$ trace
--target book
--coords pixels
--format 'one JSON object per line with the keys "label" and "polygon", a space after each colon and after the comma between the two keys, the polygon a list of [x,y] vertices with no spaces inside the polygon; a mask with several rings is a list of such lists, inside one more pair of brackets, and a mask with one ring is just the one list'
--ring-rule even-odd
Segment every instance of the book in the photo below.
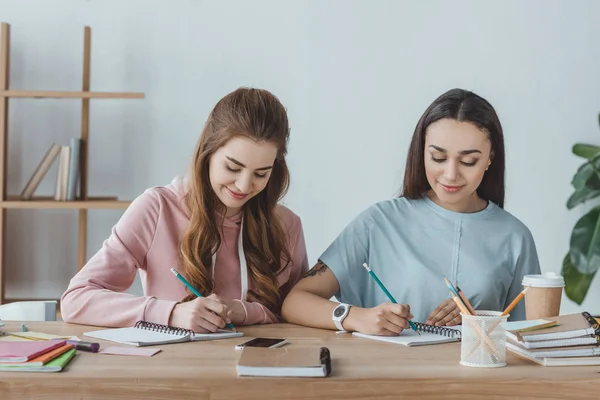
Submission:
{"label": "book", "polygon": [[523,341],[518,341],[516,337],[507,335],[507,339],[517,343],[524,348],[529,349],[554,348],[561,347],[578,346],[600,344],[600,336],[595,336],[591,335],[579,337],[572,338],[551,340],[527,342]]}
{"label": "book", "polygon": [[65,201],[67,193],[68,173],[69,168],[70,152],[71,151],[70,146],[63,145],[61,148],[59,158],[59,164],[56,183],[55,200],[58,201]]}
{"label": "book", "polygon": [[7,341],[9,342],[0,342],[0,362],[13,363],[20,363],[32,360],[32,359],[66,344],[66,340],[46,340],[42,341],[20,342]]}
{"label": "book", "polygon": [[117,328],[94,331],[84,333],[85,336],[113,342],[138,346],[145,346],[186,342],[214,340],[241,337],[244,333],[227,330],[220,330],[214,333],[203,334],[195,332],[191,330],[153,323],[145,321],[138,321],[133,327]]}
{"label": "book", "polygon": [[395,344],[399,344],[407,346],[417,346],[438,344],[461,341],[462,331],[460,326],[446,327],[436,326],[415,322],[417,329],[421,333],[420,335],[414,331],[409,329],[403,330],[399,336],[389,336],[371,335],[353,331],[352,335],[358,337],[382,341]]}
{"label": "book", "polygon": [[76,354],[76,349],[70,349],[47,363],[43,365],[39,366],[25,365],[21,364],[17,364],[13,366],[0,366],[0,371],[19,372],[58,372],[62,371],[67,364],[71,361]]}
{"label": "book", "polygon": [[[557,325],[549,328],[530,332],[522,332],[511,330],[507,330],[507,337],[516,342],[526,342],[557,341],[561,339],[572,339],[586,337],[589,339],[595,336],[600,336],[600,326],[590,314],[586,312],[563,315],[554,318]],[[581,344],[593,344],[591,343],[578,343]]]}
{"label": "book", "polygon": [[30,200],[41,181],[48,171],[56,158],[59,154],[61,150],[61,146],[57,144],[52,144],[38,165],[33,173],[22,191],[20,196],[22,200]]}
{"label": "book", "polygon": [[56,321],[57,301],[55,300],[37,300],[35,301],[21,301],[3,304],[0,305],[0,319],[11,321]]}
{"label": "book", "polygon": [[68,201],[72,201],[77,199],[77,190],[79,181],[80,169],[80,161],[81,155],[80,149],[82,140],[77,137],[73,137],[70,141],[70,152],[68,172],[67,188],[66,193],[67,191],[66,200]]}
{"label": "book", "polygon": [[520,356],[543,366],[569,366],[600,365],[600,357],[596,356],[572,357],[537,357],[521,348],[507,341],[506,347],[508,351],[510,351]]}
{"label": "book", "polygon": [[0,363],[0,367],[7,366],[26,366],[35,367],[42,366],[69,350],[73,348],[73,344],[66,344],[50,351],[40,355],[28,361],[21,363],[5,363]]}
{"label": "book", "polygon": [[555,358],[560,357],[579,357],[600,356],[600,345],[595,344],[591,345],[567,346],[532,349],[525,348],[520,344],[508,339],[507,342],[507,347],[511,347],[516,351],[526,354],[532,357],[541,358],[551,357]]}
{"label": "book", "polygon": [[236,368],[238,376],[259,376],[282,377],[325,377],[331,374],[331,357],[329,349],[325,347],[286,347],[272,348],[244,347],[237,364]]}

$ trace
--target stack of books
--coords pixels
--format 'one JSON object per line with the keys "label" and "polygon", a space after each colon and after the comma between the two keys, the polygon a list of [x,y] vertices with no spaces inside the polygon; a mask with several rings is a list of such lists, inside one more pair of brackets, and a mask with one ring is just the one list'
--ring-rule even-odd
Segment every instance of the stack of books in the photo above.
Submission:
{"label": "stack of books", "polygon": [[544,366],[600,365],[600,324],[587,312],[564,315],[554,318],[555,322],[554,326],[535,330],[507,330],[507,346],[508,350]]}
{"label": "stack of books", "polygon": [[68,344],[66,340],[54,339],[52,340],[28,341],[12,341],[0,342],[0,371],[21,372],[60,372],[71,360],[75,356],[76,352],[72,344]]}

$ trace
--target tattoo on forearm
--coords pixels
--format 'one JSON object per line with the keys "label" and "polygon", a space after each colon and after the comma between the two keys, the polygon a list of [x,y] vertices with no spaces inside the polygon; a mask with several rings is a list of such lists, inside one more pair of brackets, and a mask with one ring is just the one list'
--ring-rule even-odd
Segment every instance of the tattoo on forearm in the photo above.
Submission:
{"label": "tattoo on forearm", "polygon": [[318,275],[322,274],[328,269],[327,265],[320,261],[318,261],[318,263],[311,269],[306,273],[305,277],[315,276]]}

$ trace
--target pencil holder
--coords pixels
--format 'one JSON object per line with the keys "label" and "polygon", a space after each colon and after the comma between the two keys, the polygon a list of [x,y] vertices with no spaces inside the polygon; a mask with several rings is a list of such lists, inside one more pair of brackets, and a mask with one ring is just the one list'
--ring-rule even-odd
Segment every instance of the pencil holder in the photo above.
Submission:
{"label": "pencil holder", "polygon": [[505,324],[509,315],[501,316],[502,312],[488,311],[476,311],[476,315],[461,314],[462,321],[461,359],[460,364],[472,367],[502,367],[506,365],[506,335]]}

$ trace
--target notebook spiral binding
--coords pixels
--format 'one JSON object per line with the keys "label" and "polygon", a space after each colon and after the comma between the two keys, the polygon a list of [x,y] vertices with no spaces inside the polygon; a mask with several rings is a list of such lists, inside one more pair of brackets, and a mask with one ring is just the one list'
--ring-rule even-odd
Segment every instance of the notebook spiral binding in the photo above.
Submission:
{"label": "notebook spiral binding", "polygon": [[592,315],[585,311],[583,313],[582,311],[583,318],[584,317],[592,328],[595,329],[595,335],[600,335],[600,325]]}
{"label": "notebook spiral binding", "polygon": [[424,323],[414,322],[414,323],[419,331],[436,334],[458,339],[460,341],[462,337],[461,331],[441,326],[437,326],[425,324]]}
{"label": "notebook spiral binding", "polygon": [[168,334],[185,336],[186,335],[194,336],[194,332],[193,330],[175,327],[144,321],[138,321],[134,326],[135,328],[153,331]]}

